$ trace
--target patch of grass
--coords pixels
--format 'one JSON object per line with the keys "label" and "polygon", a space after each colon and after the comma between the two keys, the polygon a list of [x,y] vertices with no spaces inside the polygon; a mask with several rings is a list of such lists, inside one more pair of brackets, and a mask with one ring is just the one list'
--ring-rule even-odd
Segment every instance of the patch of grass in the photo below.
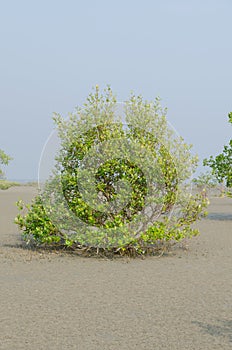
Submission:
{"label": "patch of grass", "polygon": [[10,188],[11,187],[15,186],[19,186],[22,184],[15,182],[13,182],[5,180],[0,180],[0,190],[6,190]]}

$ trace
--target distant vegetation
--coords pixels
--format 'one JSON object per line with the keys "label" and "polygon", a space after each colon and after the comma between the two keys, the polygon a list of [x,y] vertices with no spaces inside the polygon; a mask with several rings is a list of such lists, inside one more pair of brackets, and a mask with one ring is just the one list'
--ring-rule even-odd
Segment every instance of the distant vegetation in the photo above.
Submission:
{"label": "distant vegetation", "polygon": [[206,171],[208,172],[202,173],[197,177],[193,178],[192,182],[196,190],[201,192],[203,195],[207,197],[214,192],[214,193],[218,193],[222,191],[222,187],[219,183],[216,177],[210,171]]}
{"label": "distant vegetation", "polygon": [[19,186],[20,186],[20,183],[16,182],[13,182],[5,180],[0,180],[0,190],[6,190],[10,188],[10,187]]}

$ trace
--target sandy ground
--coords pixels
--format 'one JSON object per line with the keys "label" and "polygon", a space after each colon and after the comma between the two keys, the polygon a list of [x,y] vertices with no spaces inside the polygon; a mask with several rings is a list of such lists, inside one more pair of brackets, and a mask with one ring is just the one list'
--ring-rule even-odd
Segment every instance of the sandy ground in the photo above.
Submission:
{"label": "sandy ground", "polygon": [[14,204],[18,197],[28,201],[35,195],[35,189],[28,187],[19,187],[0,192],[0,328],[0,349],[60,350],[75,349],[86,350],[141,349],[154,350],[159,349],[182,350],[191,349],[195,350],[220,349],[226,350],[232,348],[232,199],[212,198],[209,217],[198,224],[202,234],[188,243],[188,250],[178,249],[168,256],[129,260],[125,259],[107,260],[91,258],[85,258],[59,253],[41,253],[23,249],[19,245],[19,234],[13,220],[18,211]]}

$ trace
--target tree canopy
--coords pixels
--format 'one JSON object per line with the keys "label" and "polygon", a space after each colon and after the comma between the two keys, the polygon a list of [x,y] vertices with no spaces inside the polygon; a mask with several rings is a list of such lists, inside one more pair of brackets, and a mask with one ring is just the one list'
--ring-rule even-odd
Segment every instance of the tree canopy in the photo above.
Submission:
{"label": "tree canopy", "polygon": [[[212,172],[220,183],[225,182],[226,186],[231,189],[232,185],[232,140],[231,138],[228,145],[225,145],[223,151],[218,155],[216,157],[210,156],[210,158],[203,161],[204,166],[209,166],[212,170]],[[231,111],[228,115],[229,123],[231,123],[232,125],[232,113]]]}

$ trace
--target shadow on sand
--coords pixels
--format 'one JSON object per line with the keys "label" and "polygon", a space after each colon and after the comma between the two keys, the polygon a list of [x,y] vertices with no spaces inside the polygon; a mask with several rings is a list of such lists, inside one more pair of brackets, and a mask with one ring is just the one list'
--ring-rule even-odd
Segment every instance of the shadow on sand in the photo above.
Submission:
{"label": "shadow on sand", "polygon": [[211,220],[215,220],[226,221],[231,220],[232,222],[232,214],[226,213],[216,213],[212,212],[210,213],[209,213],[205,219]]}
{"label": "shadow on sand", "polygon": [[218,325],[214,325],[196,321],[194,321],[191,323],[198,325],[201,329],[204,332],[212,336],[221,337],[227,338],[230,343],[232,343],[232,320],[218,320]]}

